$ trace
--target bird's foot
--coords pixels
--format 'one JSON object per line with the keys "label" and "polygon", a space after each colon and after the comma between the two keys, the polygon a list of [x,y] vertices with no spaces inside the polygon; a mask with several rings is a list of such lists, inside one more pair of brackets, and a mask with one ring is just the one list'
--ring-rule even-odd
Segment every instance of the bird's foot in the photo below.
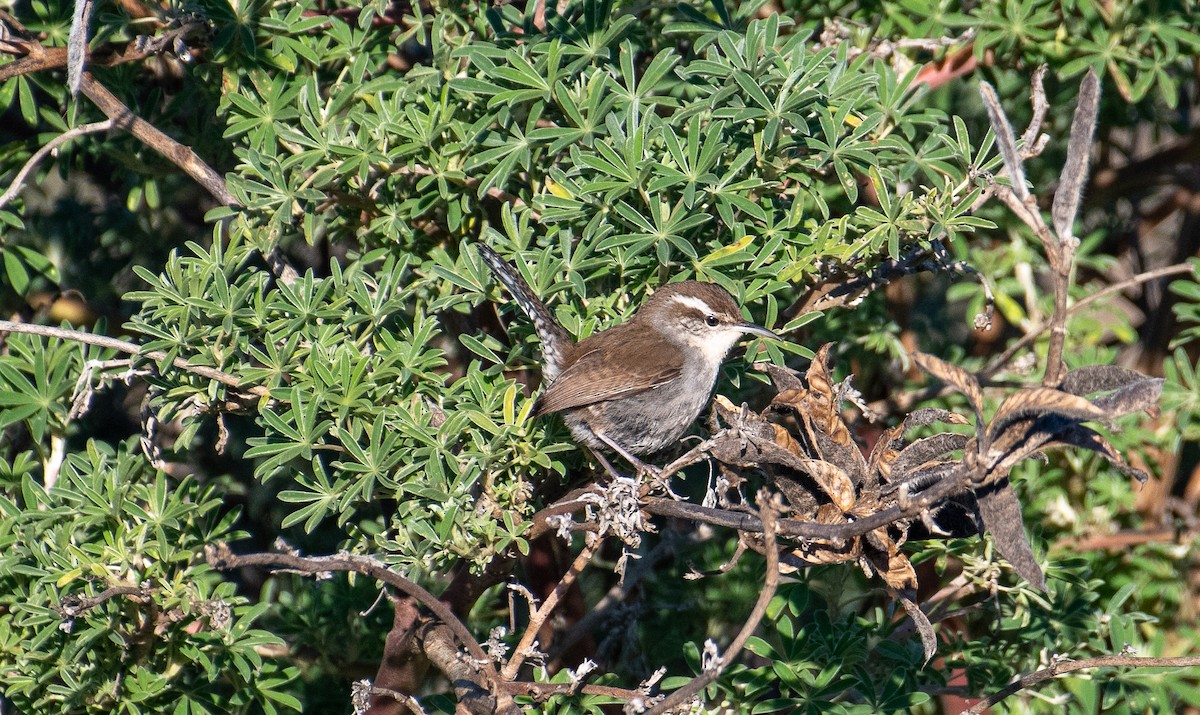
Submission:
{"label": "bird's foot", "polygon": [[[642,487],[642,494],[655,493],[661,493],[675,500],[682,500],[682,497],[677,494],[670,488],[669,477],[664,477],[661,468],[644,462],[617,443],[602,433],[597,433],[597,437],[606,445],[626,460],[635,470],[635,479]],[[592,450],[595,455],[609,474],[615,477],[623,477],[603,455],[597,450]]]}

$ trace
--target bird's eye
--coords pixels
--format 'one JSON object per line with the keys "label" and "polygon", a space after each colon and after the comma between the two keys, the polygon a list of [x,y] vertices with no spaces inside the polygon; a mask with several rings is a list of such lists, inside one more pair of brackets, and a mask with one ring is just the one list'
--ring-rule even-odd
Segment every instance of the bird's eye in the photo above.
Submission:
{"label": "bird's eye", "polygon": [[709,314],[705,319],[705,323],[710,327],[715,327],[719,324],[719,320],[715,315]]}

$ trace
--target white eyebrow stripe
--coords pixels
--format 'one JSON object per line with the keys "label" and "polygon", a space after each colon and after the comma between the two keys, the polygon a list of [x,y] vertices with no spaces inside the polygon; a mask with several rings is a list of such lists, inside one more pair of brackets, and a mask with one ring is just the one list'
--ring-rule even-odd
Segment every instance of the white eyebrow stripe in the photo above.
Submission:
{"label": "white eyebrow stripe", "polygon": [[715,312],[710,306],[701,299],[693,296],[683,295],[674,295],[671,300],[682,305],[693,308],[707,315]]}

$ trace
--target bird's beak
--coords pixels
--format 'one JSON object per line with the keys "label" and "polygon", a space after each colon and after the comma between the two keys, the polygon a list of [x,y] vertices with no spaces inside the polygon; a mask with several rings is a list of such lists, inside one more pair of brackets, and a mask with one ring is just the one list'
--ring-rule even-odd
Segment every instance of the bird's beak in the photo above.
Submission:
{"label": "bird's beak", "polygon": [[757,335],[763,337],[782,341],[784,338],[772,331],[761,326],[748,322],[743,321],[738,327],[744,333]]}

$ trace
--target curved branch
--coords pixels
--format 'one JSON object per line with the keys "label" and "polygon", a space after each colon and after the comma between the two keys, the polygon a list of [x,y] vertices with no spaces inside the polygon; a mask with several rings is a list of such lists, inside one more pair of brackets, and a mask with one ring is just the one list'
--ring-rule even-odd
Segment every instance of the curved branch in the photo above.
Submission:
{"label": "curved branch", "polygon": [[1085,669],[1105,667],[1200,667],[1200,656],[1168,657],[1144,657],[1117,655],[1111,655],[1075,661],[1070,660],[1054,664],[1046,668],[1024,676],[992,695],[963,711],[960,715],[980,715],[990,708],[1016,692],[1061,675]]}
{"label": "curved branch", "polygon": [[143,603],[148,601],[155,589],[144,586],[134,586],[121,585],[109,587],[94,597],[68,595],[62,598],[59,605],[50,607],[63,618],[73,618],[104,603],[109,600],[122,595],[136,602]]}
{"label": "curved branch", "polygon": [[531,617],[529,622],[509,661],[501,671],[501,677],[505,680],[511,680],[515,677],[524,661],[527,653],[541,627],[578,576],[588,564],[605,539],[596,537],[593,542],[585,545],[555,588]]}
{"label": "curved branch", "polygon": [[46,156],[68,141],[87,134],[102,132],[110,129],[114,126],[112,120],[103,121],[76,126],[55,137],[37,150],[22,167],[16,175],[8,188],[0,197],[0,207],[1,209],[20,193],[28,176]]}
{"label": "curved branch", "polygon": [[169,160],[195,179],[221,204],[229,206],[239,205],[228,189],[223,178],[203,161],[193,150],[171,138],[148,122],[134,114],[130,109],[106,88],[94,79],[90,72],[85,72],[82,79],[80,90],[107,116],[115,122],[116,126],[127,131]]}
{"label": "curved branch", "polygon": [[[439,600],[426,589],[389,569],[386,565],[369,557],[345,553],[336,555],[319,557],[306,557],[285,553],[262,553],[235,555],[225,543],[206,547],[206,560],[212,567],[221,570],[229,570],[246,566],[258,566],[273,570],[289,570],[307,574],[314,574],[333,571],[349,571],[363,574],[393,587],[418,601],[450,629],[475,660],[480,661],[481,669],[492,662],[482,647],[466,627],[453,613],[447,604]],[[493,683],[497,680],[494,668],[486,667]]]}
{"label": "curved branch", "polygon": [[[166,360],[167,354],[162,351],[147,351],[137,344],[106,336],[81,331],[34,324],[20,323],[0,319],[0,332],[24,333],[93,345],[155,361]],[[244,386],[239,378],[211,367],[192,365],[184,357],[176,357],[171,361],[174,367],[212,380],[240,391],[244,391],[259,397],[269,396],[268,390],[261,386]]]}
{"label": "curved branch", "polygon": [[742,628],[721,657],[717,666],[704,671],[652,708],[648,715],[660,715],[687,702],[715,680],[736,658],[748,639],[758,627],[777,588],[779,580],[779,556],[776,544],[776,524],[778,504],[778,495],[771,495],[765,490],[760,490],[759,495],[760,512],[766,559],[766,574],[763,587],[752,611]]}

